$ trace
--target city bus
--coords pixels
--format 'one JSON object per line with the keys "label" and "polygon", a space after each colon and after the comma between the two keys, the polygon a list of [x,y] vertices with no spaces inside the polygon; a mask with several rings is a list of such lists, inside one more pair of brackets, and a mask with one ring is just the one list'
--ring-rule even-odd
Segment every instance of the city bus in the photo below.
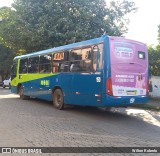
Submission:
{"label": "city bus", "polygon": [[13,61],[13,64],[11,72],[11,92],[19,94],[20,99],[35,98],[52,101],[54,106],[58,109],[63,109],[65,104],[98,107],[125,107],[137,104],[146,104],[148,100],[149,87],[148,86],[148,52],[146,44],[121,37],[116,37],[105,35],[101,37],[97,38],[75,43],[53,48],[15,57]]}

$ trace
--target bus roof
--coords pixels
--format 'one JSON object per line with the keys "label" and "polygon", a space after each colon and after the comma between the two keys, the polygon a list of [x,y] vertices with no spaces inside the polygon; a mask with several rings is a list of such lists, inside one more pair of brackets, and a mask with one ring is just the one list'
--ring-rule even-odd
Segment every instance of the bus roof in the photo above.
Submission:
{"label": "bus roof", "polygon": [[31,56],[35,57],[33,56],[48,54],[53,52],[53,53],[55,52],[68,50],[74,48],[80,48],[82,47],[91,45],[100,43],[104,42],[105,39],[109,37],[106,35],[104,36],[103,36],[99,38],[92,39],[80,42],[70,44],[58,47],[53,48],[40,51],[31,53],[29,54],[18,56],[17,56],[13,59],[26,58]]}
{"label": "bus roof", "polygon": [[38,55],[42,55],[56,52],[69,50],[75,48],[80,48],[82,47],[91,45],[100,43],[104,42],[104,40],[108,39],[112,40],[121,41],[126,41],[126,40],[130,42],[145,46],[147,46],[147,45],[141,42],[129,39],[127,39],[123,37],[119,37],[104,35],[102,35],[102,37],[97,38],[84,41],[79,42],[66,45],[57,47],[44,50],[36,52],[30,53],[25,55],[17,56],[13,59],[15,60],[16,59],[23,58],[27,58],[31,56],[33,56],[33,57]]}
{"label": "bus roof", "polygon": [[141,46],[146,46],[146,47],[148,46],[144,43],[134,40],[130,39],[126,39],[125,37],[121,37],[109,36],[110,40],[114,40],[122,42],[124,41],[125,43],[125,41],[130,42],[136,44],[143,45]]}

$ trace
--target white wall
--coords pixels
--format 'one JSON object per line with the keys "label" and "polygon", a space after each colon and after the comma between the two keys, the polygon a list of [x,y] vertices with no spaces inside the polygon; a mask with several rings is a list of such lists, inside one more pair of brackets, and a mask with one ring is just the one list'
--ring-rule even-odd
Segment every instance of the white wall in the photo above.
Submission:
{"label": "white wall", "polygon": [[153,90],[154,91],[150,92],[151,97],[154,97],[158,98],[156,97],[160,98],[160,76],[151,76],[151,79],[150,79],[152,82]]}

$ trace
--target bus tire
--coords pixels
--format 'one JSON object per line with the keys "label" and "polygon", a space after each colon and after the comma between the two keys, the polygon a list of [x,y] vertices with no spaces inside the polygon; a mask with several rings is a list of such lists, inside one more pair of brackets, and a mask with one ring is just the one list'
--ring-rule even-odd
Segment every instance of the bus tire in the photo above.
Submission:
{"label": "bus tire", "polygon": [[53,93],[53,103],[54,107],[60,110],[64,109],[64,97],[62,92],[61,89],[56,89]]}
{"label": "bus tire", "polygon": [[24,89],[22,85],[19,87],[19,93],[20,99],[24,100],[28,99],[28,96],[25,96],[24,93]]}

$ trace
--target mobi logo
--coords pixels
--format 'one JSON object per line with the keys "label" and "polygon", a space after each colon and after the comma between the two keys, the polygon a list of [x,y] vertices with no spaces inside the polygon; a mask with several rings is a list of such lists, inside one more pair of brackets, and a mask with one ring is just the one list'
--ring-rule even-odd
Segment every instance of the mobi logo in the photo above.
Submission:
{"label": "mobi logo", "polygon": [[48,80],[41,80],[40,83],[42,86],[49,86],[50,85],[50,81]]}
{"label": "mobi logo", "polygon": [[133,99],[132,97],[130,100],[130,103],[134,103],[135,101],[134,97]]}

